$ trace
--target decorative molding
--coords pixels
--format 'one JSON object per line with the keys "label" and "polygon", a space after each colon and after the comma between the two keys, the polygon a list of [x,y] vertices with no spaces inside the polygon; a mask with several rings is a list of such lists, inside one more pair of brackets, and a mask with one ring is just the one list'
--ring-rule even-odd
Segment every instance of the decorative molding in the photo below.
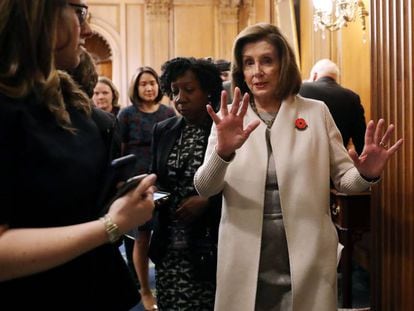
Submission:
{"label": "decorative molding", "polygon": [[[95,40],[95,44],[97,44],[96,48],[97,48],[99,52],[97,54],[95,51],[94,56],[98,58],[96,60],[100,62],[108,61],[112,61],[112,49],[109,43],[105,37],[100,33],[96,31],[93,31],[93,34],[91,38],[96,37]],[[87,38],[86,41],[90,40],[90,38]]]}
{"label": "decorative molding", "polygon": [[242,0],[220,0],[219,3],[219,15],[220,21],[225,23],[228,22],[233,22],[238,19],[239,8],[242,3]]}
{"label": "decorative molding", "polygon": [[172,4],[172,0],[145,0],[145,2],[146,14],[150,16],[168,16]]}
{"label": "decorative molding", "polygon": [[124,102],[123,94],[127,94],[126,84],[124,85],[122,77],[124,73],[121,66],[122,53],[121,52],[121,37],[119,33],[110,25],[106,23],[103,19],[95,17],[91,19],[91,23],[90,25],[93,33],[98,34],[103,37],[110,47],[112,58],[112,80],[117,87],[120,92],[120,103]]}
{"label": "decorative molding", "polygon": [[241,0],[219,0],[219,8],[222,9],[230,8],[234,9],[238,9],[240,5],[241,5],[243,1]]}
{"label": "decorative molding", "polygon": [[199,6],[211,6],[216,4],[219,0],[178,0],[173,0],[173,3],[175,7],[180,6],[194,7]]}
{"label": "decorative molding", "polygon": [[249,10],[249,11],[253,9],[254,5],[253,0],[241,0],[240,3],[240,7],[243,7],[245,9]]}

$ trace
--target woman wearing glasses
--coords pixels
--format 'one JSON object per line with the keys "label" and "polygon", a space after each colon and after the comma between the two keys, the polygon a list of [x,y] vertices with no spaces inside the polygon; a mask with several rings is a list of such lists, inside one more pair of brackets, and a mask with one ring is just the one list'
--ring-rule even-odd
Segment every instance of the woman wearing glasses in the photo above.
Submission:
{"label": "woman wearing glasses", "polygon": [[130,310],[138,301],[138,295],[128,270],[115,242],[124,233],[148,220],[152,214],[153,206],[152,195],[155,176],[151,175],[142,181],[140,185],[121,198],[114,201],[107,209],[97,204],[102,176],[107,165],[107,151],[101,130],[91,117],[92,112],[96,113],[87,97],[65,72],[77,67],[84,39],[92,33],[86,20],[87,8],[85,1],[47,0],[1,0],[0,5],[0,42],[8,42],[0,45],[2,60],[0,67],[0,169],[0,294],[2,306],[15,310]]}

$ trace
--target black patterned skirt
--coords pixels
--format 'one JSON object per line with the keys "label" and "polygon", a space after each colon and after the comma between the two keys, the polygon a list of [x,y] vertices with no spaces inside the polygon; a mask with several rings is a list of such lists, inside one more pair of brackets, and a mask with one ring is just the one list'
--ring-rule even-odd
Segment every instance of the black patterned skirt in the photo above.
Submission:
{"label": "black patterned skirt", "polygon": [[188,310],[195,311],[207,311],[214,310],[215,287],[215,282],[211,281],[201,281],[197,280],[196,271],[191,260],[191,253],[187,250],[168,250],[161,263],[155,266],[156,289],[157,303],[160,311],[174,310],[175,311],[184,311]]}

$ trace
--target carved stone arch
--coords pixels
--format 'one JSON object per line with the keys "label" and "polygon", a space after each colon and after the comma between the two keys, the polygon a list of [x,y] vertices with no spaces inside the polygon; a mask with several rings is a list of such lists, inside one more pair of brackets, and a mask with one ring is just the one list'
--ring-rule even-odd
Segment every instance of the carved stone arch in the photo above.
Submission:
{"label": "carved stone arch", "polygon": [[97,69],[99,75],[109,77],[107,78],[112,79],[112,50],[109,44],[105,38],[101,34],[97,32],[93,32],[92,36],[88,37],[86,40],[85,46],[88,51],[94,59]]}
{"label": "carved stone arch", "polygon": [[[126,82],[124,78],[124,74],[122,72],[122,68],[121,39],[120,35],[112,26],[107,23],[102,19],[98,18],[91,18],[90,23],[91,28],[94,34],[100,38],[104,41],[106,46],[110,51],[110,55],[112,63],[112,75],[111,79],[118,88],[120,95],[120,103],[124,103],[124,94],[126,94]],[[95,51],[91,51],[89,52],[95,53]]]}

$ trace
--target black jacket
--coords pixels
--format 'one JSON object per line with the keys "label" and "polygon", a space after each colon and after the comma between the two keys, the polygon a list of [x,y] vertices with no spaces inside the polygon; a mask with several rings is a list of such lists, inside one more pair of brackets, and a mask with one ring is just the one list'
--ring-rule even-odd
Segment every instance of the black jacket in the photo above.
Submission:
{"label": "black jacket", "polygon": [[[181,117],[173,117],[158,123],[154,127],[153,133],[152,150],[153,159],[151,167],[151,172],[157,174],[157,187],[161,190],[169,192],[173,191],[170,185],[167,168],[167,160],[175,143],[180,135],[185,125],[185,120]],[[207,229],[210,232],[215,244],[217,244],[218,230],[221,212],[221,193],[217,195],[209,198],[209,205],[202,216],[193,223],[191,232],[190,241],[194,242],[194,245],[203,238]],[[169,234],[166,229],[170,220],[167,206],[162,206],[156,209],[153,219],[153,234],[151,240],[149,255],[154,264],[160,261],[164,255],[169,242]],[[204,147],[204,153],[207,146],[207,141]]]}
{"label": "black jacket", "polygon": [[339,130],[342,136],[345,147],[348,144],[351,138],[358,154],[361,154],[364,144],[366,125],[363,106],[361,105],[360,98],[357,94],[350,90],[339,85],[334,79],[327,77],[323,77],[314,82],[306,82],[302,84],[299,94],[304,97],[320,100],[324,102],[328,107]]}

